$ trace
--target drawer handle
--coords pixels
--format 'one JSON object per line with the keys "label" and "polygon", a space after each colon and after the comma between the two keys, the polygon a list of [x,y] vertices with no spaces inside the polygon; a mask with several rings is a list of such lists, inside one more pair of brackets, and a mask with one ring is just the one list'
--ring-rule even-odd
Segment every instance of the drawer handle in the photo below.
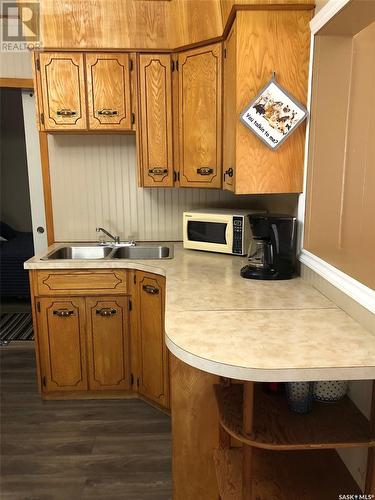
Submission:
{"label": "drawer handle", "polygon": [[56,114],[59,116],[66,116],[64,117],[74,116],[78,113],[77,112],[73,110],[64,108],[64,109],[59,110],[58,109]]}
{"label": "drawer handle", "polygon": [[113,308],[101,308],[103,309],[98,309],[96,310],[96,314],[101,316],[104,317],[109,317],[114,316],[117,312],[117,310]]}
{"label": "drawer handle", "polygon": [[163,175],[168,173],[168,169],[166,168],[159,167],[155,167],[153,168],[149,168],[148,173],[154,175]]}
{"label": "drawer handle", "polygon": [[143,289],[146,293],[153,294],[157,294],[159,293],[159,289],[151,285],[143,285]]}
{"label": "drawer handle", "polygon": [[214,169],[209,167],[202,167],[197,169],[197,173],[204,176],[213,174],[214,173]]}
{"label": "drawer handle", "polygon": [[105,108],[97,111],[98,115],[107,116],[114,116],[118,115],[118,111],[113,109],[107,109]]}
{"label": "drawer handle", "polygon": [[74,311],[73,310],[63,309],[56,309],[58,310],[54,310],[53,313],[54,316],[63,317],[69,317],[74,315]]}
{"label": "drawer handle", "polygon": [[224,179],[225,181],[225,176],[228,175],[228,177],[231,177],[229,178],[233,177],[234,173],[234,171],[232,167],[231,167],[225,171],[224,174]]}

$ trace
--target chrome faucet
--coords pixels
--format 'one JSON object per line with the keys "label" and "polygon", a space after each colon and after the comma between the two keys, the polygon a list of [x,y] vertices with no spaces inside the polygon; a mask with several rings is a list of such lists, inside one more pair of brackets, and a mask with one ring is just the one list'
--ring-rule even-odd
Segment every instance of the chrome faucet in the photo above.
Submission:
{"label": "chrome faucet", "polygon": [[120,237],[118,236],[114,236],[106,230],[105,229],[101,227],[97,227],[96,230],[96,232],[102,232],[112,239],[116,245],[120,243]]}
{"label": "chrome faucet", "polygon": [[[114,236],[102,227],[97,227],[96,230],[96,232],[101,232],[108,236],[108,237],[112,239],[115,245],[120,245],[120,237],[118,236]],[[121,242],[121,246],[136,246],[136,242],[132,239],[128,241]],[[103,244],[104,246],[105,242],[104,242],[100,244]]]}

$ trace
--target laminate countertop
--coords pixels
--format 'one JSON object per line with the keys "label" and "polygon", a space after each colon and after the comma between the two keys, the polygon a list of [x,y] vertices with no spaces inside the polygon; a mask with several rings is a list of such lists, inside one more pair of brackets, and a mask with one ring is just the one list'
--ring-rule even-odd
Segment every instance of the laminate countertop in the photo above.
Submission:
{"label": "laminate countertop", "polygon": [[61,245],[55,244],[42,254],[36,256],[25,263],[25,269],[76,269],[125,268],[141,270],[166,276],[166,306],[165,315],[166,343],[170,351],[185,363],[207,372],[235,379],[258,381],[291,381],[357,379],[375,379],[375,336],[364,328],[327,298],[300,278],[283,281],[269,281],[247,280],[240,277],[240,270],[247,260],[241,257],[188,250],[184,250],[181,243],[174,243],[174,259],[157,260],[40,260],[44,255]]}

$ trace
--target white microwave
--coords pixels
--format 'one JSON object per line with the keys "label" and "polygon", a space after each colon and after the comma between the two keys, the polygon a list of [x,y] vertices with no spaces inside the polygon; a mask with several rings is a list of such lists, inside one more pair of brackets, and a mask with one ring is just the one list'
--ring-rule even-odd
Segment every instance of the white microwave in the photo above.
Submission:
{"label": "white microwave", "polygon": [[224,253],[238,255],[246,255],[248,251],[251,235],[251,230],[247,214],[261,212],[256,210],[214,209],[201,209],[196,211],[183,212],[183,246],[187,249],[191,249]]}

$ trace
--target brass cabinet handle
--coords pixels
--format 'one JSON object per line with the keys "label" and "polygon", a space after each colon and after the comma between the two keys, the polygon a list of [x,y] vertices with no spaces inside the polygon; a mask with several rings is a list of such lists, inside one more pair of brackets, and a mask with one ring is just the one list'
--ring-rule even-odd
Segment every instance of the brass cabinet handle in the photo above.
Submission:
{"label": "brass cabinet handle", "polygon": [[114,316],[117,312],[117,310],[113,308],[102,308],[96,310],[96,314],[101,316],[104,317],[109,317]]}
{"label": "brass cabinet handle", "polygon": [[214,169],[209,167],[201,167],[197,169],[197,173],[201,175],[209,175],[213,173],[214,173]]}
{"label": "brass cabinet handle", "polygon": [[104,109],[99,110],[97,111],[98,115],[107,116],[114,116],[118,115],[118,111],[117,110],[104,108]]}
{"label": "brass cabinet handle", "polygon": [[64,108],[60,110],[57,110],[56,114],[59,116],[64,116],[68,117],[70,116],[74,116],[78,113],[75,111],[70,109]]}
{"label": "brass cabinet handle", "polygon": [[56,309],[58,310],[54,310],[53,313],[54,316],[63,317],[69,317],[74,315],[74,311],[73,310],[63,309]]}
{"label": "brass cabinet handle", "polygon": [[153,168],[149,168],[148,173],[154,175],[163,175],[168,173],[168,169],[166,168],[159,167],[155,167]]}
{"label": "brass cabinet handle", "polygon": [[234,171],[232,167],[231,167],[225,171],[224,174],[224,179],[225,181],[225,176],[228,175],[228,177],[231,177],[229,178],[233,177],[234,173]]}
{"label": "brass cabinet handle", "polygon": [[153,294],[157,294],[159,293],[159,289],[151,285],[143,285],[143,289],[146,293]]}

